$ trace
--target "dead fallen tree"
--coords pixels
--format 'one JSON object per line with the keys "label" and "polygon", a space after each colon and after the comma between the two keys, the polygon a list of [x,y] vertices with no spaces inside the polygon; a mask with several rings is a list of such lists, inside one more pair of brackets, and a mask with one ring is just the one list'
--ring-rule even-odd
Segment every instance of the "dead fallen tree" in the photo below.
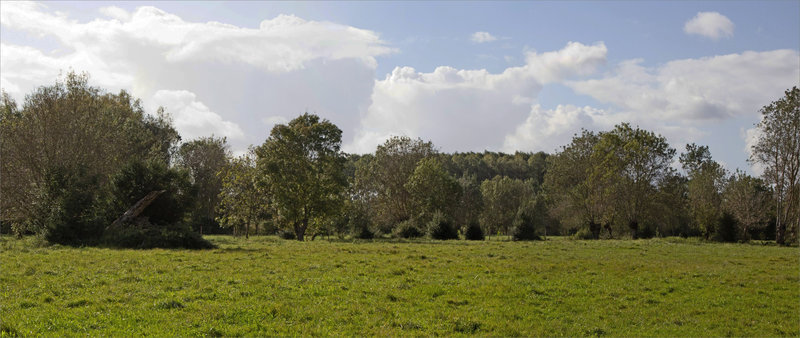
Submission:
{"label": "dead fallen tree", "polygon": [[140,215],[155,199],[167,190],[160,190],[158,191],[153,191],[149,193],[144,197],[138,201],[132,206],[122,215],[118,218],[108,227],[105,229],[107,230],[111,227],[118,227],[126,223],[130,223]]}
{"label": "dead fallen tree", "polygon": [[105,246],[145,249],[152,248],[173,248],[204,249],[216,247],[193,231],[188,225],[179,223],[175,224],[169,223],[152,222],[142,214],[150,205],[157,201],[158,197],[168,190],[156,190],[149,193],[135,203],[105,229],[102,240]]}

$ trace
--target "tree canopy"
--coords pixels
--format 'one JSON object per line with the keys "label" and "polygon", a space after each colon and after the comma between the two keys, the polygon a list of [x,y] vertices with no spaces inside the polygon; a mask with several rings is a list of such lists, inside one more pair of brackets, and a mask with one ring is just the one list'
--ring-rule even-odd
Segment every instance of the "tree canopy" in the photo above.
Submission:
{"label": "tree canopy", "polygon": [[298,240],[303,242],[306,231],[310,225],[321,222],[323,218],[328,217],[337,212],[341,202],[341,194],[344,190],[347,181],[344,171],[345,158],[340,150],[341,142],[341,130],[334,124],[315,115],[306,113],[292,120],[287,124],[279,124],[275,126],[266,142],[256,149],[258,172],[261,176],[261,182],[271,196],[273,208],[277,213],[278,223],[294,231]]}

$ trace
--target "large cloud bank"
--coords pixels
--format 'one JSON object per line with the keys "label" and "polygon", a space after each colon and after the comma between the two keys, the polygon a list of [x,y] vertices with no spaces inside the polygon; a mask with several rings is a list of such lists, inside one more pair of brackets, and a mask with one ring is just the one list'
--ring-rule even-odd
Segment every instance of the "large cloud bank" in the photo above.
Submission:
{"label": "large cloud bank", "polygon": [[[393,134],[431,139],[443,151],[500,150],[551,151],[566,143],[580,128],[605,129],[625,120],[666,135],[675,146],[705,137],[714,125],[733,120],[756,122],[758,109],[776,98],[787,88],[797,84],[800,77],[800,56],[796,50],[748,51],[724,55],[676,60],[648,67],[643,59],[609,63],[609,55],[614,52],[601,41],[568,42],[559,50],[522,53],[522,63],[493,73],[483,69],[459,69],[445,65],[425,73],[399,64],[388,75],[374,73],[383,55],[399,52],[370,30],[331,22],[310,21],[287,14],[264,20],[256,27],[243,27],[216,22],[190,22],[154,7],[141,7],[132,12],[114,7],[100,9],[98,18],[82,23],[36,2],[4,2],[0,18],[3,29],[54,41],[54,48],[3,41],[0,47],[0,87],[19,100],[37,85],[52,83],[62,70],[89,71],[93,83],[111,90],[127,89],[142,99],[151,111],[161,104],[173,115],[177,129],[188,139],[212,134],[228,137],[236,151],[264,141],[274,123],[282,123],[305,111],[317,113],[343,128],[345,151],[367,153]],[[732,35],[733,27],[717,16],[700,15],[685,25],[688,33],[720,38]],[[547,108],[540,103],[540,94],[548,85],[557,85],[595,103],[588,106],[565,102]],[[735,148],[743,149],[748,132],[742,128]],[[476,42],[489,42],[494,37],[487,33],[473,36]]]}

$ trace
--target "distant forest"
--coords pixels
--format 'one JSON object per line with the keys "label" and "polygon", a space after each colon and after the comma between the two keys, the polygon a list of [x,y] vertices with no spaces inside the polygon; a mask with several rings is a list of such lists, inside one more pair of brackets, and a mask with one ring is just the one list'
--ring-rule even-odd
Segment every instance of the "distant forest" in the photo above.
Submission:
{"label": "distant forest", "polygon": [[[383,237],[481,240],[497,235],[516,240],[538,240],[554,235],[568,235],[578,239],[641,238],[660,236],[696,236],[715,241],[775,240],[780,245],[797,244],[800,213],[800,88],[792,88],[760,110],[759,138],[750,161],[766,169],[761,177],[753,177],[740,170],[730,172],[713,159],[706,145],[688,144],[676,151],[662,135],[624,123],[604,132],[582,130],[555,153],[441,153],[432,142],[406,137],[392,137],[368,155],[346,154],[340,150],[342,130],[329,121],[308,113],[273,128],[263,144],[251,147],[246,154],[234,158],[225,139],[213,136],[183,141],[164,109],[147,115],[140,101],[124,91],[114,94],[88,84],[88,75],[71,73],[51,85],[43,86],[28,94],[21,106],[3,92],[0,115],[0,231],[20,236],[34,235],[49,243],[122,247],[210,247],[201,234],[230,233],[237,235],[270,234],[303,241],[322,236],[368,239]],[[677,158],[683,170],[673,168]]]}

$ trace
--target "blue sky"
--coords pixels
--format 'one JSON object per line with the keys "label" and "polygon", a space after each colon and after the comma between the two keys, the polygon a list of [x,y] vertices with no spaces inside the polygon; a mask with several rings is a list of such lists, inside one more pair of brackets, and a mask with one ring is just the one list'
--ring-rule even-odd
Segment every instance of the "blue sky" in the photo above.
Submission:
{"label": "blue sky", "polygon": [[[782,96],[782,91],[800,83],[800,1],[672,2],[245,2],[49,2],[41,4],[0,3],[2,18],[2,88],[20,100],[35,86],[52,82],[64,67],[91,73],[93,83],[113,90],[126,89],[141,97],[149,109],[165,105],[185,138],[214,134],[227,136],[235,152],[264,141],[272,124],[284,122],[307,109],[336,122],[344,130],[344,150],[368,153],[390,135],[402,134],[432,140],[444,151],[499,150],[552,151],[581,129],[605,130],[624,120],[660,132],[681,152],[686,141],[710,145],[713,155],[730,169],[747,167],[747,142],[753,139],[758,108]],[[479,32],[486,38],[482,43],[472,37]]]}

